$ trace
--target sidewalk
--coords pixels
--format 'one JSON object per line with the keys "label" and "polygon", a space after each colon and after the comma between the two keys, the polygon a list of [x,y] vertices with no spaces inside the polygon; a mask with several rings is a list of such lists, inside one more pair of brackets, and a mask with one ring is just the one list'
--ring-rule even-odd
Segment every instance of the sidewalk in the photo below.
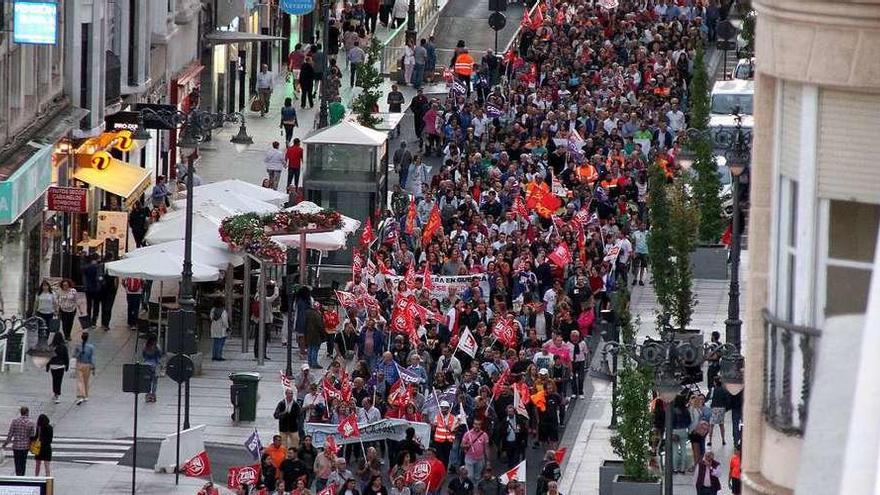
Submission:
{"label": "sidewalk", "polygon": [[[280,125],[280,110],[286,97],[293,97],[300,126],[294,129],[293,137],[302,139],[311,134],[320,108],[320,100],[316,98],[314,108],[300,109],[298,98],[294,97],[292,83],[287,83],[280,77],[271,98],[270,111],[265,117],[247,110],[243,112],[247,120],[247,131],[254,140],[254,144],[244,153],[236,153],[230,139],[239,131],[237,126],[229,125],[214,134],[212,142],[202,148],[202,155],[197,167],[197,173],[205,183],[228,179],[232,177],[258,184],[267,176],[263,162],[264,155],[270,149],[272,141],[280,141],[283,146],[284,135]],[[351,101],[363,90],[349,87],[349,71],[340,53],[339,64],[343,74],[340,95],[349,114],[351,111]],[[379,102],[380,112],[388,112],[385,96],[390,90],[393,82],[386,77],[380,90],[383,95]],[[424,94],[447,93],[445,83],[434,85],[424,84]],[[410,86],[400,86],[399,90],[403,93],[406,99],[405,109],[417,91]],[[286,172],[281,177],[280,184],[286,184]],[[405,119],[403,125],[411,121]]]}
{"label": "sidewalk", "polygon": [[[558,490],[565,495],[599,495],[599,467],[604,460],[618,459],[609,443],[614,431],[610,429],[612,388],[611,382],[589,377],[594,393],[588,404],[588,411],[575,441],[569,446],[570,450],[563,467],[563,474]],[[701,329],[707,342],[712,331],[719,331],[723,342],[725,338],[725,322],[727,315],[728,281],[704,280],[694,280],[694,293],[698,303],[694,312],[691,328]],[[647,282],[645,286],[632,287],[632,299],[631,306],[634,318],[641,323],[636,337],[641,340],[647,337],[659,338],[655,325],[656,298],[652,287]],[[712,448],[721,467],[722,494],[728,494],[727,483],[727,472],[733,448],[731,433],[732,426],[729,413],[725,425],[727,445],[722,447],[716,430],[715,443]],[[693,475],[674,475],[674,494],[693,494]],[[741,273],[746,272],[748,263],[748,251],[741,253]],[[705,392],[705,381],[700,386]],[[741,286],[741,292],[745,294],[745,287]]]}

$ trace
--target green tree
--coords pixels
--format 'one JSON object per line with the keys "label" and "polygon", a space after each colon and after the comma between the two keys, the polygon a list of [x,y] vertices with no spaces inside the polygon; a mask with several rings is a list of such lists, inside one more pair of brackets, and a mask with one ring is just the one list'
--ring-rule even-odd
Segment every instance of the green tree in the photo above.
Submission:
{"label": "green tree", "polygon": [[669,226],[671,243],[670,247],[675,256],[669,260],[671,271],[670,291],[668,312],[676,329],[683,330],[691,323],[693,310],[697,302],[694,296],[692,274],[690,263],[691,255],[696,246],[696,240],[700,219],[699,211],[694,203],[695,199],[688,196],[685,190],[685,183],[684,179],[678,179],[674,184],[668,187],[669,210],[670,218]]}
{"label": "green tree", "polygon": [[689,116],[690,126],[698,131],[688,137],[688,147],[694,156],[693,166],[696,176],[693,182],[693,198],[699,206],[699,241],[705,244],[713,244],[718,242],[725,227],[722,212],[721,198],[719,196],[721,186],[713,151],[712,139],[708,128],[710,109],[710,81],[706,70],[703,49],[698,47],[694,62],[694,73],[691,80],[689,95],[690,108]]}
{"label": "green tree", "polygon": [[374,116],[373,112],[381,97],[380,88],[384,80],[376,66],[381,55],[382,46],[375,36],[373,37],[367,51],[367,60],[357,67],[357,86],[363,89],[352,101],[351,108],[356,115],[360,124],[366,127],[374,128],[380,121]]}
{"label": "green tree", "polygon": [[651,268],[652,282],[658,303],[656,325],[662,336],[669,327],[673,275],[670,260],[673,256],[670,223],[670,208],[667,190],[667,181],[665,172],[661,166],[655,162],[649,165],[648,190],[648,205],[650,224],[647,238],[649,263]]}
{"label": "green tree", "polygon": [[[647,369],[639,369],[633,361],[624,356],[622,362],[622,368],[618,374],[618,383],[617,392],[613,399],[613,403],[618,419],[617,427],[611,441],[614,451],[623,459],[625,476],[635,481],[650,481],[655,479],[649,468],[651,453],[649,442],[652,425],[652,417],[649,408],[650,394],[652,386],[652,372]],[[616,294],[614,304],[621,330],[622,342],[627,343],[635,340],[636,328],[629,307],[630,297],[626,287],[620,287]]]}

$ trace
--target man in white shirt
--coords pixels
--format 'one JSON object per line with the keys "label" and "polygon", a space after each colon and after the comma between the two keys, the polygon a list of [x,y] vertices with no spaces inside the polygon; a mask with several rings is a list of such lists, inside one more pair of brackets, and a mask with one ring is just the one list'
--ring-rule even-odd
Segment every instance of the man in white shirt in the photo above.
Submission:
{"label": "man in white shirt", "polygon": [[379,421],[381,420],[381,413],[373,404],[370,398],[367,397],[362,400],[362,406],[364,407],[358,409],[357,418],[359,424],[367,424]]}
{"label": "man in white shirt", "polygon": [[[543,297],[545,317],[546,327],[548,329],[552,328],[553,321],[555,313],[555,306],[557,301],[558,295],[561,290],[561,282],[557,280],[553,282],[553,286],[546,291]],[[547,335],[548,339],[549,335]]]}
{"label": "man in white shirt", "polygon": [[269,110],[270,101],[274,84],[274,74],[268,70],[268,64],[263,64],[260,71],[257,75],[257,80],[256,85],[261,101],[261,116],[264,116]]}
{"label": "man in white shirt", "polygon": [[670,132],[675,134],[684,129],[685,123],[685,115],[678,105],[678,99],[671,99],[672,108],[666,113],[666,118],[668,122]]}
{"label": "man in white shirt", "polygon": [[620,250],[617,257],[616,266],[617,278],[624,284],[626,285],[628,273],[628,265],[633,249],[632,244],[624,231],[620,231],[618,235],[618,239],[615,245]]}
{"label": "man in white shirt", "polygon": [[272,188],[276,190],[280,178],[281,172],[285,168],[286,162],[285,153],[279,149],[280,144],[277,140],[272,143],[272,148],[268,150],[264,158],[264,162],[269,180]]}
{"label": "man in white shirt", "polygon": [[506,213],[506,220],[500,224],[499,228],[499,232],[504,234],[508,236],[515,232],[519,230],[519,224],[515,217],[515,213],[510,211]]}

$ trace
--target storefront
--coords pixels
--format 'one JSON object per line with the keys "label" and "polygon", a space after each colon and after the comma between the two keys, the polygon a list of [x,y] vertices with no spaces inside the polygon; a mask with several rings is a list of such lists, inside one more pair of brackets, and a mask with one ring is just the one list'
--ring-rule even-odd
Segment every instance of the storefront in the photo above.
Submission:
{"label": "storefront", "polygon": [[133,165],[121,159],[136,150],[128,128],[117,131],[105,132],[82,143],[75,149],[75,169],[73,179],[89,189],[87,204],[89,212],[75,217],[72,230],[76,249],[75,255],[80,258],[94,254],[114,260],[129,248],[128,213],[151,185],[154,170]]}
{"label": "storefront", "polygon": [[49,273],[49,264],[42,245],[43,205],[44,193],[51,183],[53,174],[52,159],[53,146],[49,145],[34,146],[29,144],[20,151],[17,158],[24,160],[14,173],[0,182],[0,281],[0,307],[8,314],[24,314],[28,311],[29,295],[38,286],[41,278]]}

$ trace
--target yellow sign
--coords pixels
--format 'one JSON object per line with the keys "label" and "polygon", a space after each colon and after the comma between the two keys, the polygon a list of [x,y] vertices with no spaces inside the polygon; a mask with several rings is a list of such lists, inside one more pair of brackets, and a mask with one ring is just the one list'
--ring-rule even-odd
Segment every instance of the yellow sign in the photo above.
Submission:
{"label": "yellow sign", "polygon": [[104,170],[110,165],[112,158],[110,154],[105,151],[98,151],[92,155],[91,159],[91,163],[92,167],[98,170]]}
{"label": "yellow sign", "polygon": [[132,150],[135,146],[134,140],[132,138],[132,132],[129,130],[121,130],[117,132],[117,140],[115,146],[116,149],[123,152],[128,152]]}

